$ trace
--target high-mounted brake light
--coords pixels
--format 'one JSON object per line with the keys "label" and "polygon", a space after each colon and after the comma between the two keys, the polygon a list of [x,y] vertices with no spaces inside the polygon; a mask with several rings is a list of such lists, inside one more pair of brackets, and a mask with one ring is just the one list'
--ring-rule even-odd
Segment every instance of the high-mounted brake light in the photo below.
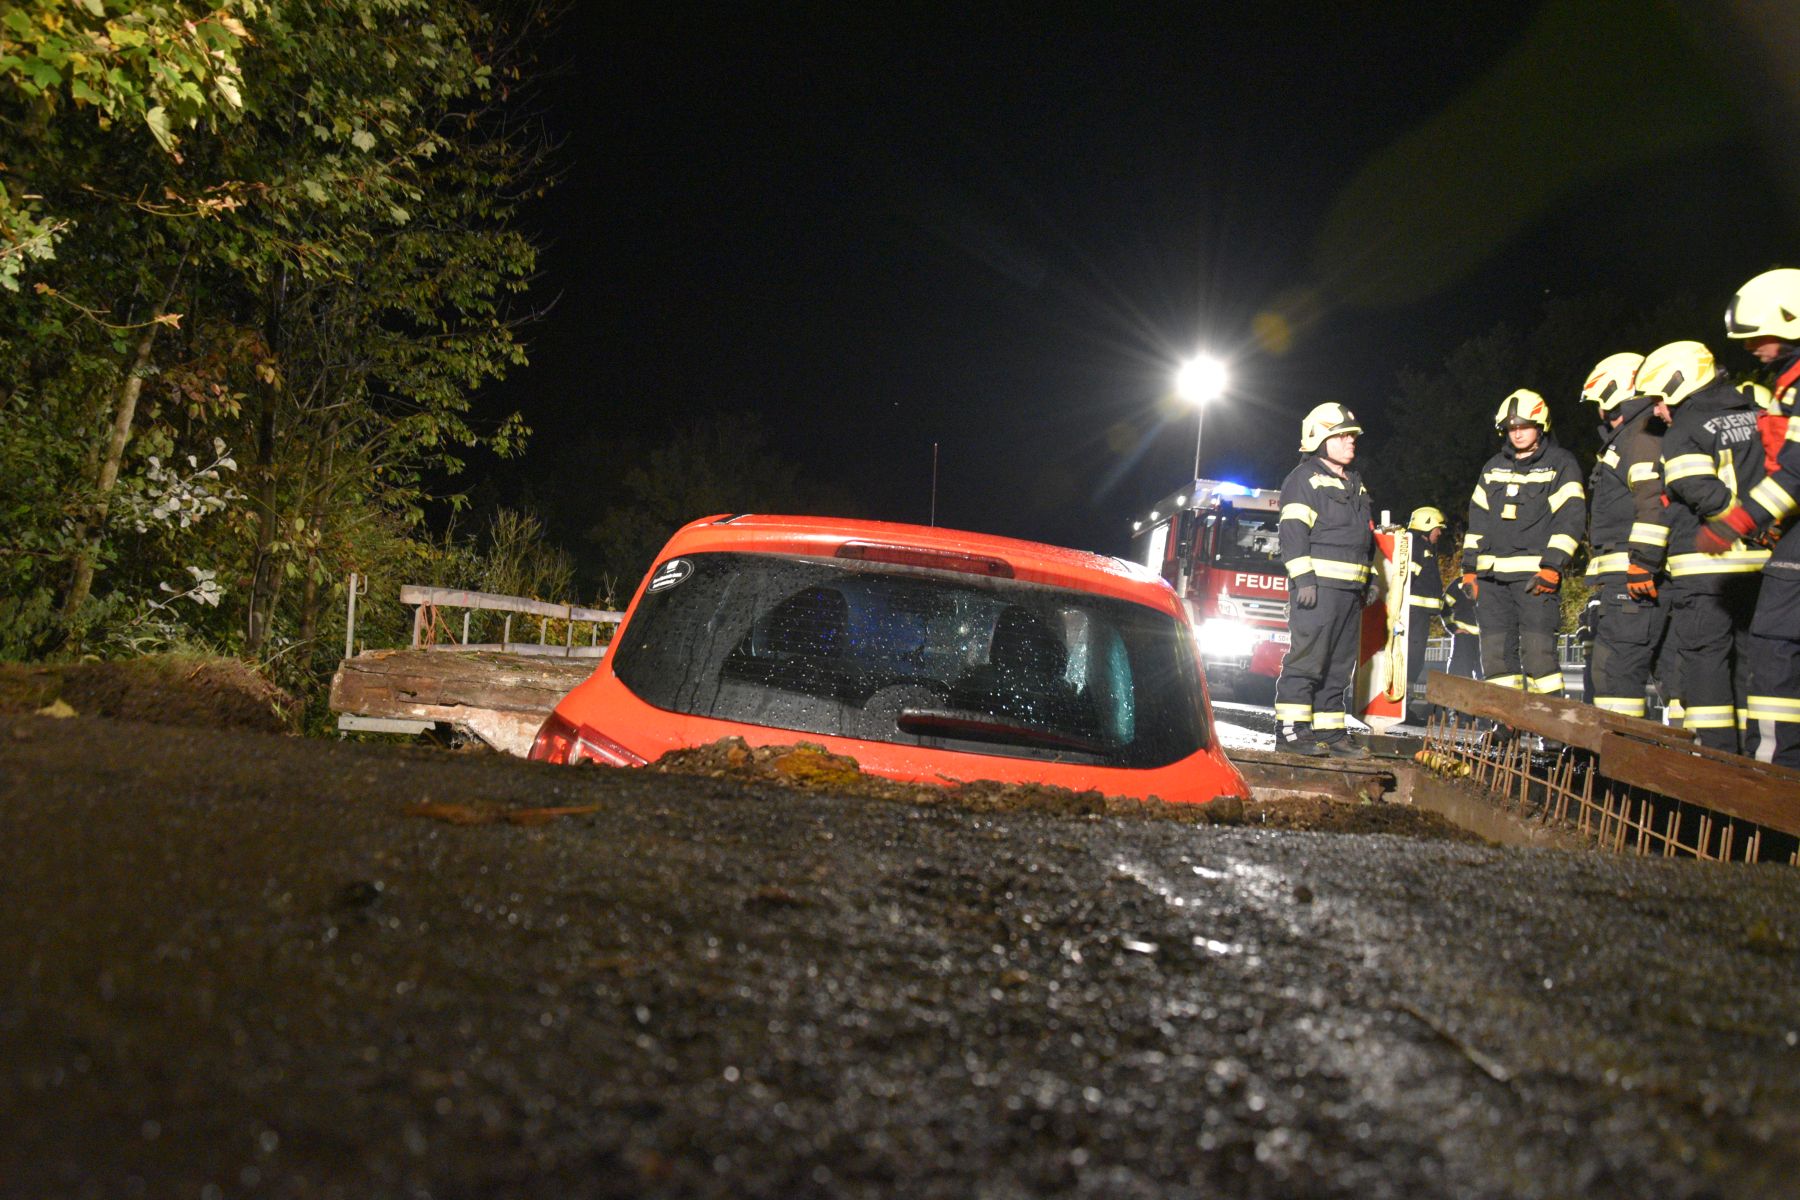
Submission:
{"label": "high-mounted brake light", "polygon": [[609,737],[588,726],[576,726],[554,710],[539,729],[527,758],[532,760],[569,765],[590,761],[612,766],[631,767],[644,766],[647,760]]}
{"label": "high-mounted brake light", "polygon": [[1015,573],[1010,563],[998,558],[965,554],[957,552],[876,543],[851,542],[840,546],[835,555],[840,558],[983,575],[998,578],[1013,578]]}

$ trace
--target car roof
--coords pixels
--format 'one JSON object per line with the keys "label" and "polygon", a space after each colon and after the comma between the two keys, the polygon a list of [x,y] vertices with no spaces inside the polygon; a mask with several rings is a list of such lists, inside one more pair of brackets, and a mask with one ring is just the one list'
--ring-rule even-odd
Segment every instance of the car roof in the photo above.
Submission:
{"label": "car roof", "polygon": [[1015,579],[1114,596],[1167,611],[1180,611],[1173,590],[1161,576],[1136,563],[1096,553],[1025,540],[940,527],[832,517],[762,514],[720,514],[694,521],[675,532],[657,562],[679,554],[732,551],[831,557],[846,543],[865,542],[1001,559],[1011,566]]}

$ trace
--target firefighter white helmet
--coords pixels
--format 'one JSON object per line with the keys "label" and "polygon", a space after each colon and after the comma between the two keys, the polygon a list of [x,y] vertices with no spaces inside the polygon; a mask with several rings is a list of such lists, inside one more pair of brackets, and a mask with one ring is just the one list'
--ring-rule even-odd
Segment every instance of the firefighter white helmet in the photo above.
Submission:
{"label": "firefighter white helmet", "polygon": [[1596,403],[1603,416],[1635,395],[1635,378],[1644,360],[1644,355],[1631,352],[1620,352],[1602,359],[1592,370],[1582,389],[1581,400]]}
{"label": "firefighter white helmet", "polygon": [[1790,342],[1800,342],[1800,268],[1778,268],[1758,275],[1742,285],[1734,296],[1725,315],[1726,333],[1732,339],[1771,337]]}
{"label": "firefighter white helmet", "polygon": [[1760,411],[1776,412],[1775,398],[1770,388],[1752,381],[1742,381],[1735,384],[1736,390],[1741,394],[1751,399]]}
{"label": "firefighter white helmet", "polygon": [[1438,508],[1430,506],[1421,506],[1413,511],[1409,519],[1407,529],[1427,533],[1433,530],[1443,528],[1446,524],[1444,515]]}
{"label": "firefighter white helmet", "polygon": [[1547,433],[1551,424],[1548,404],[1539,393],[1528,389],[1520,389],[1511,393],[1501,404],[1493,417],[1496,430],[1506,430],[1510,423],[1519,422],[1534,424]]}
{"label": "firefighter white helmet", "polygon": [[1328,438],[1342,434],[1360,434],[1362,429],[1353,412],[1339,404],[1328,402],[1315,407],[1303,418],[1299,450],[1303,453],[1311,453],[1317,450]]}
{"label": "firefighter white helmet", "polygon": [[1713,353],[1699,341],[1677,341],[1661,346],[1649,354],[1638,371],[1636,384],[1639,394],[1656,399],[1672,407],[1678,405],[1690,395],[1713,380],[1717,374]]}

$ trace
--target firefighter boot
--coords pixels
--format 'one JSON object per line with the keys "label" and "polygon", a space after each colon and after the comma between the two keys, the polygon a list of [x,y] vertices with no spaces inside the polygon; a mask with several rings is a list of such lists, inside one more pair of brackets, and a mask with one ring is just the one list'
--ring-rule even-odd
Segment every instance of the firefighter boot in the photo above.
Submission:
{"label": "firefighter boot", "polygon": [[1311,757],[1323,757],[1329,753],[1326,747],[1316,739],[1309,724],[1304,723],[1279,723],[1276,730],[1276,749],[1281,752]]}
{"label": "firefighter boot", "polygon": [[1349,760],[1366,759],[1370,757],[1370,751],[1353,741],[1347,734],[1322,743],[1325,753],[1333,758]]}

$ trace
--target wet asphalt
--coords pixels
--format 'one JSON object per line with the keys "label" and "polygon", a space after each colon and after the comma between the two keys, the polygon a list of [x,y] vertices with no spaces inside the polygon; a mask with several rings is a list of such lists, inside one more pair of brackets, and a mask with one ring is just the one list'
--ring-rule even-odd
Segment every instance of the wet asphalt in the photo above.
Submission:
{"label": "wet asphalt", "polygon": [[[1027,1197],[1790,1197],[1800,1173],[1800,871],[1117,819],[963,812],[738,783],[81,719],[0,718],[0,1195],[8,1197]],[[586,811],[502,819],[547,805]]]}

